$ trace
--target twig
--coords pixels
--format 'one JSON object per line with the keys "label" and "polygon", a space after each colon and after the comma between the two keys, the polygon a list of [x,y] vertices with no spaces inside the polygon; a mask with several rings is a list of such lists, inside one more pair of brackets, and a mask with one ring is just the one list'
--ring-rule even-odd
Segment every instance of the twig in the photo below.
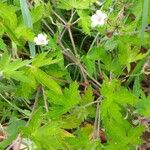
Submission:
{"label": "twig", "polygon": [[[6,150],[11,150],[13,148],[15,150],[20,150],[20,147],[22,139],[20,134],[19,133],[16,139]],[[28,125],[28,124],[32,117],[36,107],[38,101],[40,89],[41,89],[40,86],[38,86],[37,91],[35,98],[35,101],[33,106],[31,115],[30,116],[26,125]]]}
{"label": "twig", "polygon": [[61,41],[63,37],[65,32],[66,32],[66,27],[60,35],[59,41],[60,39]]}
{"label": "twig", "polygon": [[73,9],[71,15],[71,16],[68,22],[72,22],[72,20],[76,12],[76,9],[73,13]]}
{"label": "twig", "polygon": [[72,60],[70,61],[73,61],[80,69],[81,73],[83,76],[85,82],[88,82],[85,72],[82,65],[79,60],[76,60],[78,59],[74,56],[71,56],[71,55],[63,51],[63,54],[69,58]]}
{"label": "twig", "polygon": [[77,23],[80,19],[79,17],[78,19],[74,21],[71,25],[73,25]]}
{"label": "twig", "polygon": [[94,101],[83,106],[84,108],[87,107],[92,106],[90,105],[96,104],[100,102],[100,100],[96,100],[98,101]]}
{"label": "twig", "polygon": [[65,26],[66,24],[66,22],[57,14],[54,10],[50,10],[60,19],[58,20],[62,21]]}
{"label": "twig", "polygon": [[102,97],[99,97],[98,100],[97,104],[96,113],[94,125],[93,137],[94,139],[98,139],[99,138],[100,124],[100,101]]}
{"label": "twig", "polygon": [[82,72],[82,76],[83,74],[85,78],[85,82],[89,81],[86,79],[86,75],[94,82],[99,86],[97,87],[101,87],[101,84],[90,75],[82,65],[79,60],[76,60],[75,56],[74,58],[64,51],[62,51],[63,54],[71,59],[71,61],[75,62],[79,67]]}
{"label": "twig", "polygon": [[[93,85],[95,89],[99,89],[101,87],[99,86],[94,82],[92,80],[88,81]],[[98,96],[101,96],[98,94],[97,92]]]}
{"label": "twig", "polygon": [[85,36],[82,41],[80,45],[79,51],[80,50],[81,50],[83,45],[85,41],[88,36]]}
{"label": "twig", "polygon": [[50,28],[46,21],[43,19],[42,21],[44,24],[52,34],[53,35],[54,35],[54,31]]}
{"label": "twig", "polygon": [[27,124],[27,126],[30,120],[31,120],[36,107],[39,97],[39,95],[41,88],[39,85],[37,88],[37,92],[35,98],[34,104],[33,105],[31,114],[28,120]]}
{"label": "twig", "polygon": [[74,51],[75,55],[78,56],[75,44],[72,33],[70,27],[67,28],[69,33],[70,38]]}
{"label": "twig", "polygon": [[[19,133],[16,139],[8,148],[6,148],[6,150],[11,150],[16,145],[18,146],[16,147],[17,149],[14,149],[14,150],[19,150],[20,147],[20,143],[21,143],[21,135]],[[19,143],[18,143],[19,142]],[[18,144],[18,145],[17,145]]]}
{"label": "twig", "polygon": [[91,52],[89,51],[93,48],[94,44],[96,41],[99,35],[99,34],[98,32],[94,39],[90,47],[88,52]]}
{"label": "twig", "polygon": [[66,66],[64,67],[67,68],[70,66],[76,65],[76,63],[70,63]]}
{"label": "twig", "polygon": [[42,87],[42,91],[43,95],[44,103],[46,111],[47,113],[49,111],[48,108],[47,98],[46,97],[44,87]]}
{"label": "twig", "polygon": [[0,93],[0,95],[3,99],[4,100],[11,106],[19,112],[24,114],[28,116],[24,111],[15,105],[13,104],[8,100]]}
{"label": "twig", "polygon": [[14,150],[20,150],[20,145],[21,147],[22,139],[20,135],[20,139],[19,137],[18,141],[13,147]]}
{"label": "twig", "polygon": [[80,66],[80,69],[83,76],[85,82],[88,83],[88,81],[86,75],[82,69]]}
{"label": "twig", "polygon": [[82,68],[87,76],[100,87],[101,87],[101,84],[90,75],[86,70],[87,69],[84,69],[83,65]]}

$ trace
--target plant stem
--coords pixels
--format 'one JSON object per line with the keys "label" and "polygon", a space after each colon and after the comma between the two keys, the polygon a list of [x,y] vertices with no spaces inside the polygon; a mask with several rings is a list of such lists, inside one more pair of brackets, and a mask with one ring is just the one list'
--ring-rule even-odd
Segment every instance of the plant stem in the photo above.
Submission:
{"label": "plant stem", "polygon": [[74,16],[76,12],[76,9],[73,13],[73,9],[72,8],[71,16],[68,22],[72,22]]}
{"label": "plant stem", "polygon": [[60,38],[59,38],[61,41],[66,31],[66,28],[65,28],[60,35]]}
{"label": "plant stem", "polygon": [[38,86],[37,88],[37,92],[35,98],[34,104],[33,105],[31,114],[28,120],[27,124],[27,126],[29,122],[32,118],[34,112],[37,105],[37,103],[39,98],[39,94],[41,89],[41,86]]}
{"label": "plant stem", "polygon": [[66,24],[65,20],[60,17],[54,10],[50,10],[59,18],[59,20],[63,22],[64,25],[66,25]]}
{"label": "plant stem", "polygon": [[54,35],[54,31],[50,28],[46,21],[43,19],[42,21],[44,24],[52,34],[53,35]]}
{"label": "plant stem", "polygon": [[[21,139],[21,135],[19,133],[15,141],[13,141],[13,142],[9,147],[8,146],[6,150],[11,150],[13,147],[14,150],[19,150],[20,149]],[[15,146],[15,149],[14,148]]]}
{"label": "plant stem", "polygon": [[90,47],[88,52],[90,52],[90,51],[93,47],[99,35],[99,33],[97,33]]}
{"label": "plant stem", "polygon": [[75,44],[72,33],[70,28],[69,26],[68,30],[70,38],[74,51],[75,55],[78,56],[78,55]]}
{"label": "plant stem", "polygon": [[97,101],[98,101],[97,104],[96,113],[94,125],[93,137],[94,139],[98,139],[99,138],[100,124],[100,102],[102,98],[102,96],[100,96]]}
{"label": "plant stem", "polygon": [[45,93],[44,87],[42,87],[43,96],[45,108],[47,113],[49,111],[48,106],[47,99]]}
{"label": "plant stem", "polygon": [[87,107],[92,106],[90,105],[96,104],[100,102],[101,101],[98,100],[94,101],[83,106],[84,108]]}
{"label": "plant stem", "polygon": [[15,109],[21,113],[25,114],[27,116],[29,115],[27,114],[21,109],[17,107],[17,106],[13,104],[8,100],[0,93],[0,95],[3,99],[4,100],[11,106]]}
{"label": "plant stem", "polygon": [[77,23],[80,19],[79,17],[78,19],[74,21],[71,25],[73,25]]}

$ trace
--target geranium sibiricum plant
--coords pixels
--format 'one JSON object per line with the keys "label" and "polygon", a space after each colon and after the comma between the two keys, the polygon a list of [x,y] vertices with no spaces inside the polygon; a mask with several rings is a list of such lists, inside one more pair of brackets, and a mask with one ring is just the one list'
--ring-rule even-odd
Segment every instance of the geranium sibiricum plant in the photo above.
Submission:
{"label": "geranium sibiricum plant", "polygon": [[150,121],[150,79],[149,75],[150,29],[150,0],[0,0],[0,150],[22,150],[20,149],[29,150],[144,150],[149,149]]}

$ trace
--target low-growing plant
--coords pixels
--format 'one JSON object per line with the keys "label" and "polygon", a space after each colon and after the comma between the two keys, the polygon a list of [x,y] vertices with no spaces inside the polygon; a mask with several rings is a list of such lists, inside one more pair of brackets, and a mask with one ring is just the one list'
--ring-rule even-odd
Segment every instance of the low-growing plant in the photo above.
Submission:
{"label": "low-growing plant", "polygon": [[0,109],[0,149],[15,150],[23,149],[38,150],[136,150],[143,150],[149,148],[148,141],[149,137],[145,133],[149,135],[150,103],[149,69],[150,29],[150,21],[149,0],[56,0],[1,0],[0,5]]}

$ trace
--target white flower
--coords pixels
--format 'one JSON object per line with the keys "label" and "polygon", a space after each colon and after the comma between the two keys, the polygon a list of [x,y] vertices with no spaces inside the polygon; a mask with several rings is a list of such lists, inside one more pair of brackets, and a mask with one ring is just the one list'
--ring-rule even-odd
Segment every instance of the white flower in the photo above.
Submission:
{"label": "white flower", "polygon": [[107,15],[101,11],[99,10],[98,9],[94,15],[92,15],[91,19],[92,23],[91,26],[94,27],[99,26],[103,26],[105,22],[105,20],[107,17]]}
{"label": "white flower", "polygon": [[36,45],[42,45],[43,46],[48,44],[47,35],[45,34],[40,33],[42,34],[38,34],[38,36],[34,38],[34,43],[35,41]]}

